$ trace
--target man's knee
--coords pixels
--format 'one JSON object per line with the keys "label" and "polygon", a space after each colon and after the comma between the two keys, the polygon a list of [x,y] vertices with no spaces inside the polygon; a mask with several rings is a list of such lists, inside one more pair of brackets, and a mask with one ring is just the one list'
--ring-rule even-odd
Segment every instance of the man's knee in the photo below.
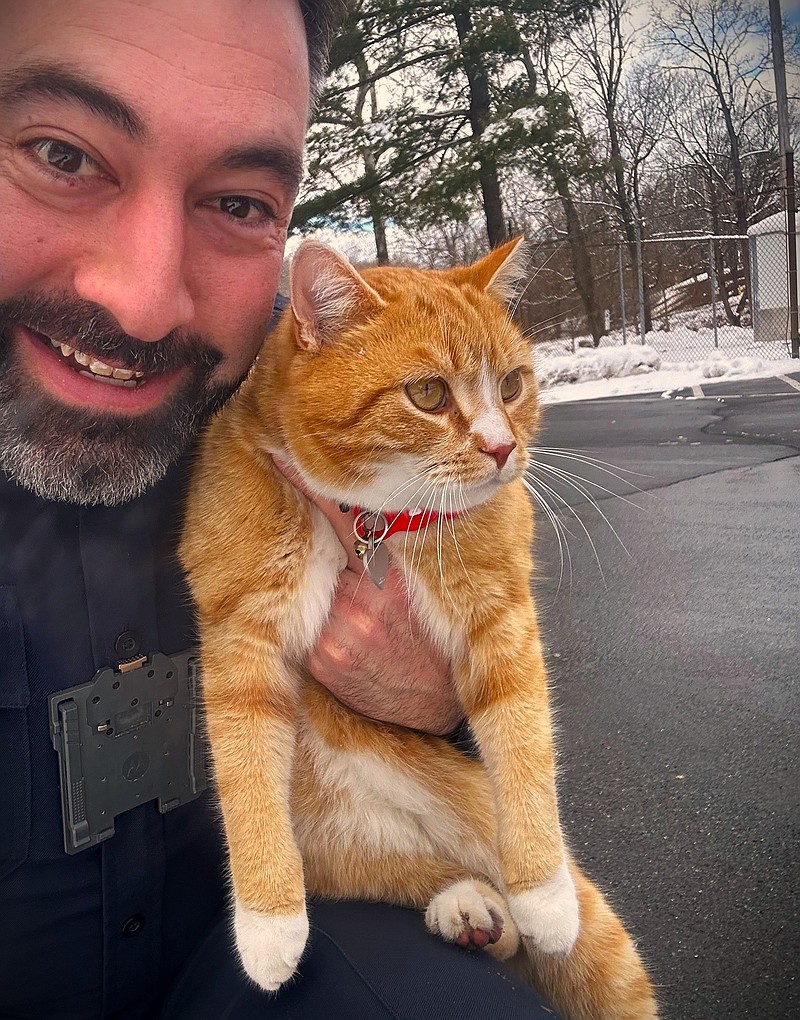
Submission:
{"label": "man's knee", "polygon": [[240,967],[231,942],[228,923],[221,922],[183,973],[161,1018],[167,1020],[261,1020],[340,1020],[444,1020],[450,1016],[462,1020],[484,1020],[488,1013],[509,1020],[553,1020],[553,1012],[545,1009],[533,992],[501,964],[484,953],[470,953],[427,934],[419,913],[379,904],[319,902],[311,907],[311,941],[294,977],[276,996],[266,995],[249,983]]}

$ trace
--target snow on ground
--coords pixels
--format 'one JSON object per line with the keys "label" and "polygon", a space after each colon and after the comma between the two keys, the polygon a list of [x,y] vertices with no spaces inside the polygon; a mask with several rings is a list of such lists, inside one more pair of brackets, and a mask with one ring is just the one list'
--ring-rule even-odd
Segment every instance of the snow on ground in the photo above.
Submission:
{"label": "snow on ground", "polygon": [[800,371],[800,362],[787,358],[775,358],[754,342],[752,329],[728,326],[718,327],[718,349],[714,348],[713,330],[709,328],[690,329],[684,328],[668,331],[656,330],[646,335],[647,344],[641,344],[637,335],[628,333],[628,344],[622,346],[620,334],[612,334],[603,341],[611,345],[596,348],[579,347],[580,340],[575,340],[576,350],[571,352],[572,340],[563,340],[537,345],[533,356],[541,389],[541,402],[548,404],[630,394],[659,392],[666,396],[676,389],[734,378],[757,378]]}

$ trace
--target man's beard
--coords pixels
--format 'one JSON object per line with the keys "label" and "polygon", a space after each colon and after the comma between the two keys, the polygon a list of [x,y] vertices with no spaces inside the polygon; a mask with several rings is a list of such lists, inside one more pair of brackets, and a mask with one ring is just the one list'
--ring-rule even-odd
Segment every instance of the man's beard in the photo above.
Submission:
{"label": "man's beard", "polygon": [[[142,342],[122,332],[112,317],[99,306],[73,297],[55,299],[30,294],[0,302],[0,469],[42,498],[86,505],[116,505],[132,499],[161,479],[206,423],[233,395],[247,374],[233,382],[211,383],[212,372],[222,359],[221,353],[199,335],[175,330],[157,342]],[[22,365],[9,336],[9,328],[18,323],[102,360],[115,361],[150,377],[188,368],[182,384],[156,410],[134,414],[114,413],[68,405],[49,395]]]}

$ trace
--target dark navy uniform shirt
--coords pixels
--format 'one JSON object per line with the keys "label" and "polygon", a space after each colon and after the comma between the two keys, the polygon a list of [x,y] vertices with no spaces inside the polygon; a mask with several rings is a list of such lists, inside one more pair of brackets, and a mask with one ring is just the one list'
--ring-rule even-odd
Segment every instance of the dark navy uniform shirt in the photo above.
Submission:
{"label": "dark navy uniform shirt", "polygon": [[[49,733],[48,695],[91,681],[97,670],[118,664],[117,637],[133,630],[144,652],[177,653],[197,646],[192,605],[176,555],[191,458],[187,453],[159,484],[137,499],[118,507],[83,507],[41,500],[0,473],[0,1020],[98,1020],[109,1017],[132,1020],[148,1017],[177,971],[223,910],[227,882],[220,820],[210,792],[163,815],[153,801],[116,817],[114,837],[72,856],[65,853],[62,837],[58,761]],[[278,295],[270,327],[289,302]]]}
{"label": "dark navy uniform shirt", "polygon": [[143,652],[177,653],[196,644],[190,599],[175,557],[188,471],[187,456],[159,484],[138,499],[120,507],[82,507],[44,501],[0,475],[0,1019],[142,1017],[223,907],[225,881],[220,830],[210,793],[163,815],[153,801],[117,817],[115,836],[75,855],[66,855],[63,844],[57,756],[49,736],[48,695],[89,681],[98,669],[119,663],[116,640],[125,631],[137,632]]}

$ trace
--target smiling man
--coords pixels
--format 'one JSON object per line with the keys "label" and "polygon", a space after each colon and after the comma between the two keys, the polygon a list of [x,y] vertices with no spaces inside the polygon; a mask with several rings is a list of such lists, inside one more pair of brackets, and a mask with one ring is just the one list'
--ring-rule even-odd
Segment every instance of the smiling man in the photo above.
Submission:
{"label": "smiling man", "polygon": [[[224,848],[214,804],[197,763],[192,722],[194,620],[175,556],[192,443],[202,426],[236,390],[257,355],[272,315],[286,234],[300,178],[310,94],[319,87],[327,44],[341,5],[335,0],[1,0],[0,5],[0,884],[0,1016],[5,1020],[314,1018],[540,1016],[536,1000],[489,960],[468,956],[426,935],[416,914],[375,905],[318,904],[311,916],[314,933],[297,982],[273,999],[246,984],[228,935]],[[396,585],[355,596],[360,566],[352,557],[326,630],[308,665],[319,681],[358,710],[382,720],[447,734],[460,719],[443,664],[432,649],[410,641],[406,603]]]}
{"label": "smiling man", "polygon": [[258,350],[272,308],[288,224],[300,179],[309,85],[301,12],[289,3],[191,4],[8,2],[2,5],[4,50],[0,89],[0,263],[0,326],[4,339],[0,385],[0,456],[6,470],[44,497],[105,504],[127,500],[160,478],[202,424],[237,388]]}

